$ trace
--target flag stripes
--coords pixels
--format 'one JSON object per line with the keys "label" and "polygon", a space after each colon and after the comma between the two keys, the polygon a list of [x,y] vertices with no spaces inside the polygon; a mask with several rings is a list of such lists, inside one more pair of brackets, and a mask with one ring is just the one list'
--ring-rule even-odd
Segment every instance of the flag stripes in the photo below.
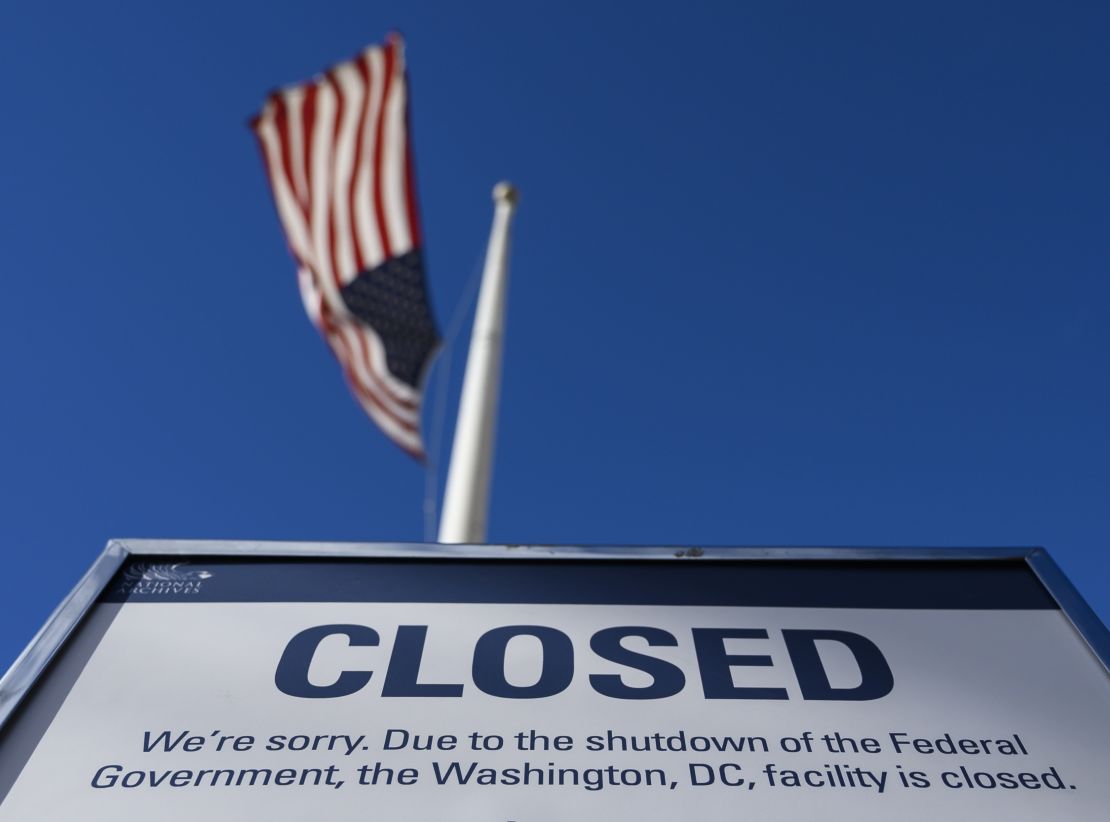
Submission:
{"label": "flag stripes", "polygon": [[[368,47],[356,59],[337,65],[309,83],[273,92],[252,124],[260,144],[279,217],[297,267],[298,281],[306,312],[337,357],[352,392],[366,413],[401,447],[418,458],[424,457],[419,426],[422,374],[438,340],[424,288],[420,251],[420,236],[408,126],[408,100],[402,40],[392,35],[384,46]],[[372,318],[346,301],[343,290],[358,278],[371,278],[391,302],[374,310]],[[405,260],[404,283],[395,282],[398,258]]]}

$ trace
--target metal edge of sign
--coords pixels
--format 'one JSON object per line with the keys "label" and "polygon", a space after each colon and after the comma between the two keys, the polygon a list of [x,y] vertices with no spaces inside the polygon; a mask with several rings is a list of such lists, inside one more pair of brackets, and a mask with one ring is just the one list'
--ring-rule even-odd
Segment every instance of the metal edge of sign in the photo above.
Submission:
{"label": "metal edge of sign", "polygon": [[1056,601],[1101,664],[1110,674],[1110,632],[1043,548],[809,547],[595,546],[498,545],[457,545],[410,543],[357,543],[122,539],[111,540],[78,583],[47,620],[0,681],[0,732],[5,728],[11,717],[129,556],[205,556],[439,558],[449,557],[519,559],[524,560],[555,559],[603,560],[630,559],[663,561],[732,560],[890,560],[913,561],[945,560],[978,561],[1024,560]]}
{"label": "metal edge of sign", "polygon": [[846,546],[824,547],[762,546],[648,546],[500,544],[496,545],[386,542],[378,543],[125,539],[115,541],[131,554],[158,556],[206,556],[396,558],[442,558],[447,557],[537,560],[553,558],[591,560],[631,559],[664,561],[677,560],[770,560],[783,559],[806,560],[991,560],[1024,559],[1037,549],[1029,547],[949,548],[913,547],[860,547]]}
{"label": "metal edge of sign", "polygon": [[1035,548],[1027,554],[1026,561],[1033,572],[1057,602],[1064,614],[1106,671],[1110,674],[1110,631],[1044,548]]}
{"label": "metal edge of sign", "polygon": [[0,732],[4,729],[14,712],[90,609],[106,586],[131,553],[121,542],[111,540],[89,569],[48,618],[0,681]]}

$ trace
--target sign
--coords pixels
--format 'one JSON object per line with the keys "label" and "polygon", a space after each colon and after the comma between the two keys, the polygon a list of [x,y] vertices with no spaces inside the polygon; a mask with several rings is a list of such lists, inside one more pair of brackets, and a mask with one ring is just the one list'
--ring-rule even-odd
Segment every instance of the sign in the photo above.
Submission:
{"label": "sign", "polygon": [[0,820],[326,820],[409,819],[521,822],[548,820],[766,820],[1103,820],[1110,801],[1110,676],[1102,659],[1108,635],[1043,552],[796,549],[554,549],[115,542],[0,685]]}

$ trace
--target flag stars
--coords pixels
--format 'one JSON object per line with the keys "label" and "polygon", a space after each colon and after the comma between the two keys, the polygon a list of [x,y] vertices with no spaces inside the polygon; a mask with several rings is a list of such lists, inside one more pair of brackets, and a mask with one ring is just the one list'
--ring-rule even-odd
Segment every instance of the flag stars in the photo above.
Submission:
{"label": "flag stars", "polygon": [[375,331],[381,339],[385,349],[387,365],[391,373],[403,382],[416,387],[425,365],[439,339],[425,292],[422,256],[419,250],[415,250],[390,259],[373,269],[363,272],[342,290],[342,299],[352,314]]}

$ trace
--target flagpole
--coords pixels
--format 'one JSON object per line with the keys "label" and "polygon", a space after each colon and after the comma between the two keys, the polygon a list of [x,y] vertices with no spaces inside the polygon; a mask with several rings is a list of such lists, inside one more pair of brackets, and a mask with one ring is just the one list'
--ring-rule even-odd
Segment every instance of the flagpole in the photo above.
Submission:
{"label": "flagpole", "polygon": [[495,209],[470,343],[453,444],[438,535],[439,543],[481,543],[485,541],[503,342],[505,309],[508,275],[509,228],[519,197],[517,189],[507,182],[500,182],[492,189]]}

